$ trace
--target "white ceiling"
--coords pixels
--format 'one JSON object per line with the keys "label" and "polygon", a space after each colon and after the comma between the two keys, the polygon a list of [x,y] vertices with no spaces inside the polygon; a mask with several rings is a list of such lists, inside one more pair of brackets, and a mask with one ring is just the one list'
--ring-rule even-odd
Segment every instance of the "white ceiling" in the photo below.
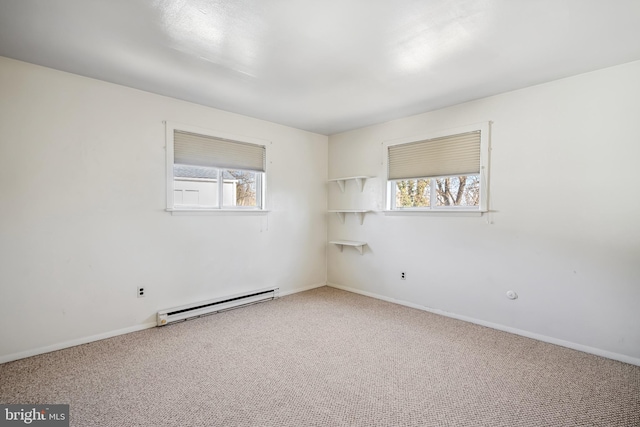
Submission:
{"label": "white ceiling", "polygon": [[601,68],[640,59],[640,0],[180,0],[0,0],[0,55],[87,76],[323,134],[332,134]]}

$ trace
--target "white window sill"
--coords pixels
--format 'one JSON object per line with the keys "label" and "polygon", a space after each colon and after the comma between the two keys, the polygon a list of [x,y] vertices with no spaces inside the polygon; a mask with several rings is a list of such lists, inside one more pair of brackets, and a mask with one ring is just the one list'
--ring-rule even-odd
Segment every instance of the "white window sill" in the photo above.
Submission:
{"label": "white window sill", "polygon": [[235,216],[248,215],[252,216],[261,215],[266,215],[271,211],[259,209],[196,209],[168,208],[165,210],[173,215],[201,215],[205,216],[210,215],[218,216],[222,215],[223,216],[228,215]]}
{"label": "white window sill", "polygon": [[433,216],[462,217],[481,217],[486,211],[458,209],[437,209],[421,210],[417,209],[415,210],[384,210],[383,213],[390,216]]}

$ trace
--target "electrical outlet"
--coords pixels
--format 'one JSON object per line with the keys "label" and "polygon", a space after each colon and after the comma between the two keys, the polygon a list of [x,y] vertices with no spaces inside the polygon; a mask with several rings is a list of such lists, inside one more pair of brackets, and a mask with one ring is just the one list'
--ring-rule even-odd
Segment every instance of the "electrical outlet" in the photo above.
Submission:
{"label": "electrical outlet", "polygon": [[145,295],[145,288],[143,287],[138,287],[137,290],[137,296],[138,298],[146,296]]}
{"label": "electrical outlet", "polygon": [[400,275],[401,280],[406,280],[406,274],[405,272],[401,272],[401,277]]}

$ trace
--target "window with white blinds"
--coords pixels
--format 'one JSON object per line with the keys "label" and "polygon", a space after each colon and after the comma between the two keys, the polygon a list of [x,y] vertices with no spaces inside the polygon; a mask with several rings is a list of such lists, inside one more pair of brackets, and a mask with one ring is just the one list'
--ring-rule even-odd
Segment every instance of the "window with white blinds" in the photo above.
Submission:
{"label": "window with white blinds", "polygon": [[175,211],[264,211],[264,176],[266,172],[266,142],[252,138],[238,137],[192,127],[166,123],[167,142],[167,210]]}
{"label": "window with white blinds", "polygon": [[174,164],[246,170],[264,172],[266,161],[266,150],[264,146],[244,142],[227,140],[178,130],[174,130]]}
{"label": "window with white blinds", "polygon": [[414,178],[433,177],[449,175],[463,175],[478,174],[480,170],[480,131],[464,133],[391,146],[388,147],[389,170],[388,177],[393,180]]}
{"label": "window with white blinds", "polygon": [[385,148],[386,170],[388,183],[386,201],[387,209],[397,211],[436,211],[456,210],[487,211],[487,195],[488,131],[489,123],[480,125],[460,128],[453,131],[420,138],[414,138],[384,143]]}

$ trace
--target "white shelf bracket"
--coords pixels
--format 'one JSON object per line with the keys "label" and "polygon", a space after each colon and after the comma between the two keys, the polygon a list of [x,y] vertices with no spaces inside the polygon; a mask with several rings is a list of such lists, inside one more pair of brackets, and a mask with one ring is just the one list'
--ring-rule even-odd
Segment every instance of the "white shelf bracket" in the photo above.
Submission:
{"label": "white shelf bracket", "polygon": [[336,213],[341,222],[344,224],[346,220],[347,214],[352,213],[356,216],[357,220],[360,224],[361,225],[363,225],[364,219],[365,214],[371,211],[365,210],[329,210],[330,213]]}
{"label": "white shelf bracket", "polygon": [[366,180],[371,177],[365,176],[355,176],[353,177],[349,177],[337,178],[329,180],[329,181],[337,183],[341,191],[341,192],[345,192],[346,185],[349,180],[354,180],[361,193],[363,191]]}
{"label": "white shelf bracket", "polygon": [[362,256],[364,251],[364,247],[366,244],[366,242],[349,241],[345,241],[341,240],[339,241],[330,241],[329,243],[335,244],[339,249],[341,253],[343,250],[344,246],[349,246],[354,247]]}

